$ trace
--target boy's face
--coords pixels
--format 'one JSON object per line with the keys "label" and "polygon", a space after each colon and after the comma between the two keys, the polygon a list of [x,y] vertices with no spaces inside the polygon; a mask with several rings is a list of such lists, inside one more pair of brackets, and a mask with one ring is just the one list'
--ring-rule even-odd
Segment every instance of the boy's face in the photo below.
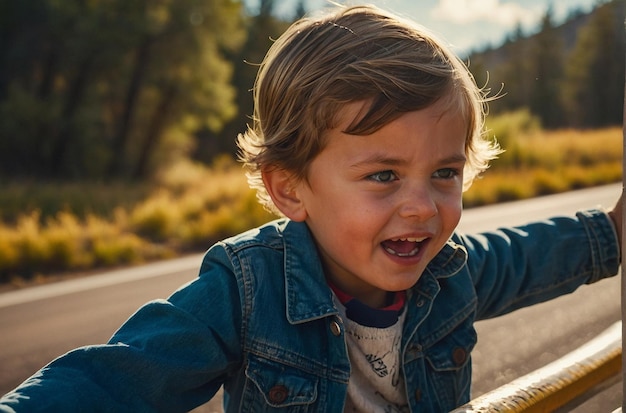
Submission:
{"label": "boy's face", "polygon": [[445,113],[436,105],[423,110],[407,113],[371,135],[358,136],[342,133],[363,108],[363,103],[352,103],[344,108],[338,127],[328,132],[327,145],[311,163],[307,180],[295,185],[298,196],[306,213],[305,220],[315,239],[325,268],[326,275],[337,287],[372,307],[383,307],[388,292],[408,289],[417,282],[430,260],[437,254],[452,234],[461,216],[466,126],[461,116]]}

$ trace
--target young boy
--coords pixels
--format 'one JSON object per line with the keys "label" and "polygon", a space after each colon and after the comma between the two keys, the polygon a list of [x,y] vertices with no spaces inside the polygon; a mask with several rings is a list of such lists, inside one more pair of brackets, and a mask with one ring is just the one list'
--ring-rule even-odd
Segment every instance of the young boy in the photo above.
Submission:
{"label": "young boy", "polygon": [[255,90],[255,126],[239,139],[250,182],[265,205],[286,217],[214,245],[206,254],[198,278],[166,299],[148,303],[127,321],[106,345],[80,348],[58,358],[1,400],[0,411],[110,411],[114,412],[187,411],[208,401],[222,385],[226,412],[286,411],[291,412],[446,412],[470,400],[471,352],[476,340],[474,321],[502,314],[570,292],[580,286],[617,273],[620,260],[621,202],[609,214],[596,210],[475,236],[453,233],[461,215],[461,193],[500,151],[482,135],[484,97],[459,59],[422,28],[372,7],[351,7],[322,18],[300,20],[275,42],[261,67]]}

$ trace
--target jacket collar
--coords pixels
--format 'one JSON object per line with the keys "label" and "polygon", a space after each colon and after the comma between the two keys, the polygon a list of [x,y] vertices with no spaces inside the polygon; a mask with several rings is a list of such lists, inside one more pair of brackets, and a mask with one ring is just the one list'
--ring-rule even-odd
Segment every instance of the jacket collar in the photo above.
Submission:
{"label": "jacket collar", "polygon": [[[287,302],[286,314],[288,321],[293,324],[297,324],[324,317],[339,314],[332,301],[332,293],[326,281],[315,243],[305,223],[286,220],[281,223],[285,254],[284,259],[286,304]],[[425,272],[437,279],[450,277],[458,273],[465,264],[467,259],[466,249],[450,240],[435,258],[428,265]],[[414,289],[426,286],[418,281]],[[435,295],[439,289],[426,288]],[[420,292],[424,294],[429,294],[425,291]]]}
{"label": "jacket collar", "polygon": [[427,266],[426,271],[432,274],[436,279],[448,278],[458,273],[465,265],[467,261],[468,253],[464,246],[458,244],[451,240],[449,240],[442,249],[431,261]]}
{"label": "jacket collar", "polygon": [[326,281],[323,270],[315,244],[306,224],[299,222],[287,221],[283,230],[283,234],[285,254],[284,259],[285,281],[285,289],[287,308],[287,318],[290,323],[297,324],[339,313],[333,303],[331,291]]}

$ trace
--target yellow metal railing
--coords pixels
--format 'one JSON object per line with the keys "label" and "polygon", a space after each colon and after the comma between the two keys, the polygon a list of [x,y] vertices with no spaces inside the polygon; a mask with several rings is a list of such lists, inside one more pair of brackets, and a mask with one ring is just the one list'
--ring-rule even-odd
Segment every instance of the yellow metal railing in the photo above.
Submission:
{"label": "yellow metal railing", "polygon": [[570,404],[578,404],[576,400],[585,401],[610,381],[611,385],[621,379],[620,373],[622,369],[621,351],[622,323],[617,322],[591,341],[560,359],[475,399],[450,413],[484,413],[489,412],[512,413],[522,412],[526,413],[545,412],[552,412]]}

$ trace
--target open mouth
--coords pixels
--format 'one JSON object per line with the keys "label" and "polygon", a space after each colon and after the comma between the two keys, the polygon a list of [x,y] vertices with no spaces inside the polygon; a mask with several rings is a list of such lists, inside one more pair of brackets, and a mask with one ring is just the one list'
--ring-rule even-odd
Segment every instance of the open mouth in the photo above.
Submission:
{"label": "open mouth", "polygon": [[421,238],[400,238],[387,240],[382,242],[381,245],[386,252],[392,255],[400,257],[412,257],[417,255],[420,251],[424,242],[428,238],[423,237]]}

